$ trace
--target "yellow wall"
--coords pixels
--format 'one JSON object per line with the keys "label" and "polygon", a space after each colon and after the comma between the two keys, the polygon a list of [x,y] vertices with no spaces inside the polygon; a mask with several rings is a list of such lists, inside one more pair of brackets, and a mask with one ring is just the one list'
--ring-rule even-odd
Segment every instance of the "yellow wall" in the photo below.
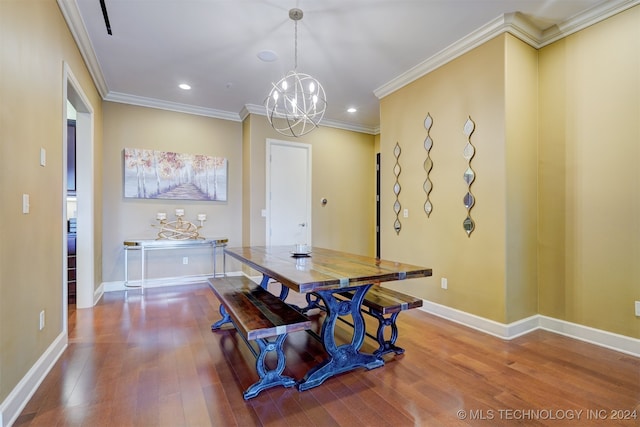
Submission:
{"label": "yellow wall", "polygon": [[[162,110],[109,102],[104,102],[104,166],[105,176],[103,194],[104,205],[103,278],[105,282],[124,280],[124,252],[121,246],[124,240],[134,238],[155,238],[159,229],[151,226],[156,223],[156,212],[166,212],[169,220],[175,219],[175,208],[185,209],[185,219],[194,222],[198,213],[207,213],[207,220],[199,233],[205,237],[227,236],[230,245],[239,246],[242,242],[242,148],[242,123]],[[135,199],[123,197],[123,148],[137,148],[225,157],[228,162],[228,202],[215,202]],[[156,251],[148,257],[148,278],[211,273],[210,251]],[[130,280],[140,279],[139,252],[130,256]],[[182,256],[192,257],[187,265],[182,264]]]}
{"label": "yellow wall", "polygon": [[[66,220],[63,216],[63,106],[67,103],[63,98],[63,62],[67,63],[80,84],[94,111],[94,162],[96,197],[94,223],[101,223],[102,119],[101,100],[55,1],[0,1],[0,219],[0,382],[0,403],[4,400],[33,365],[63,332],[63,242],[63,232]],[[30,214],[22,214],[21,206],[22,194],[30,194]],[[42,309],[46,314],[46,327],[39,332],[39,314]],[[39,166],[41,147],[46,149],[46,167]],[[100,255],[100,236],[97,232],[95,254]],[[98,262],[95,273],[99,278],[102,273]]]}
{"label": "yellow wall", "polygon": [[[208,219],[200,233],[208,237],[228,236],[230,246],[265,244],[265,219],[260,215],[265,206],[265,150],[267,138],[288,139],[272,130],[264,117],[250,115],[241,123],[117,103],[104,102],[105,141],[104,164],[105,175],[103,197],[104,203],[103,282],[117,282],[124,279],[124,261],[123,240],[131,238],[154,238],[158,230],[152,227],[157,212],[164,211],[171,219],[176,207],[184,208],[187,218],[195,219],[196,213],[207,213]],[[374,180],[375,171],[374,136],[331,128],[322,128],[298,140],[312,144],[313,157],[312,220],[314,245],[365,254],[374,254]],[[229,202],[209,202],[123,199],[123,148],[141,148],[183,152],[227,157],[229,164]],[[182,251],[153,253],[147,260],[147,278],[207,273],[211,270],[206,251],[190,250],[187,254]],[[130,253],[129,280],[139,280],[139,252]],[[232,260],[228,260],[230,272],[241,268]],[[191,257],[188,266],[181,265],[185,254]],[[321,196],[330,200],[325,208],[320,205]]]}
{"label": "yellow wall", "polygon": [[[505,321],[506,194],[505,177],[505,36],[499,36],[381,100],[381,133],[380,142],[382,178],[381,211],[382,257],[432,267],[434,276],[430,278],[401,282],[397,287],[428,300],[501,322]],[[462,153],[467,140],[463,132],[463,127],[469,115],[476,124],[471,140],[477,151],[471,165],[477,175],[471,189],[477,200],[471,214],[476,224],[475,230],[469,238],[461,225],[467,213],[462,201],[467,189],[462,177],[467,165]],[[427,134],[423,123],[428,112],[433,119],[430,135],[433,141],[431,152],[433,167],[429,177],[434,185],[430,197],[434,209],[429,217],[423,211],[425,196],[423,185],[426,175],[423,165],[426,155],[424,140]],[[402,170],[399,179],[401,189],[399,200],[403,209],[409,209],[408,219],[399,214],[402,228],[398,236],[393,228],[395,219],[393,185],[395,180],[393,170],[394,163],[393,148],[397,142],[402,150],[399,161]],[[448,290],[440,289],[440,278],[448,278]]]}
{"label": "yellow wall", "polygon": [[[299,138],[288,138],[273,130],[264,116],[251,115],[246,121],[250,136],[246,142],[245,164],[251,169],[244,174],[247,181],[244,186],[245,196],[250,198],[250,232],[251,240],[244,243],[256,245],[264,245],[266,240],[265,219],[261,217],[261,209],[265,208],[265,200],[266,139],[272,139],[311,144],[312,150],[312,241],[314,246],[324,247],[368,255],[375,255],[375,218],[373,214],[375,207],[375,136],[328,127],[321,127]],[[329,202],[323,207],[320,202],[321,198],[326,198]]]}
{"label": "yellow wall", "polygon": [[640,156],[640,5],[542,49],[540,53],[540,226],[539,309],[541,314],[633,337],[640,338],[640,318],[634,316],[633,301],[640,300],[640,183],[637,167]]}
{"label": "yellow wall", "polygon": [[505,272],[506,276],[505,291],[505,324],[536,314],[538,305],[537,292],[537,254],[538,190],[537,186],[538,124],[538,86],[537,82],[538,55],[535,49],[508,34],[505,38],[505,162],[506,172],[504,185],[506,190],[506,206],[505,221],[506,245]]}
{"label": "yellow wall", "polygon": [[[634,167],[640,157],[640,7],[635,7],[537,51],[508,34],[499,36],[381,100],[381,150],[383,158],[382,225],[382,257],[431,266],[435,277],[395,285],[425,299],[504,323],[510,323],[537,313],[634,338],[640,338],[640,319],[634,315],[634,301],[640,300],[640,182]],[[477,124],[471,139],[477,151],[471,165],[478,176],[471,189],[477,201],[472,213],[477,228],[469,239],[462,230],[464,185],[461,178],[464,170],[462,126],[468,114]],[[431,199],[435,207],[429,219],[422,211],[425,151],[422,145],[426,132],[421,125],[428,111],[434,119],[431,135],[434,141]],[[400,183],[402,208],[409,208],[409,218],[400,217],[403,227],[398,236],[393,229],[393,148],[397,142],[402,146]],[[449,290],[440,290],[440,277],[447,277]]]}

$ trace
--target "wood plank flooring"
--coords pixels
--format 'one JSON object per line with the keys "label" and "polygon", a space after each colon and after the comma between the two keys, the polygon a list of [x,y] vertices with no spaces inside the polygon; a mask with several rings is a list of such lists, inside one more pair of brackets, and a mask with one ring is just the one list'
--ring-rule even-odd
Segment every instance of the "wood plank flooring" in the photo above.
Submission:
{"label": "wood plank flooring", "polygon": [[[384,367],[369,371],[353,371],[328,380],[323,385],[304,392],[279,387],[267,390],[248,402],[242,399],[242,391],[257,380],[254,357],[232,329],[212,332],[209,325],[220,318],[217,299],[206,284],[107,293],[93,309],[70,310],[69,327],[70,344],[18,418],[14,426],[442,426],[640,426],[640,359],[545,331],[537,331],[508,342],[416,310],[404,311],[398,318],[400,333],[398,344],[406,349],[404,356],[388,356]],[[287,374],[300,379],[307,369],[325,357],[322,347],[305,332],[295,332],[287,338]],[[376,344],[367,338],[365,346],[371,352]],[[337,333],[346,336],[347,325]]]}

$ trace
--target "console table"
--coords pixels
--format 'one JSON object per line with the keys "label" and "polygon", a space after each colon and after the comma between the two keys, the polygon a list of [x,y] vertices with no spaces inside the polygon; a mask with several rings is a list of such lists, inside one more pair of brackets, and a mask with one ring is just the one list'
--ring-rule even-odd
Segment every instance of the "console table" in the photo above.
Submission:
{"label": "console table", "polygon": [[[145,252],[151,250],[162,250],[188,248],[200,248],[210,246],[213,251],[213,276],[217,276],[217,252],[218,248],[224,248],[228,242],[228,238],[207,238],[203,239],[174,240],[162,239],[139,239],[125,240],[124,243],[125,256],[124,260],[125,278],[124,285],[130,287],[138,287],[143,286],[145,278]],[[128,270],[128,258],[130,250],[139,250],[141,253],[141,278],[140,285],[129,285]],[[223,258],[223,272],[226,269],[224,256]]]}

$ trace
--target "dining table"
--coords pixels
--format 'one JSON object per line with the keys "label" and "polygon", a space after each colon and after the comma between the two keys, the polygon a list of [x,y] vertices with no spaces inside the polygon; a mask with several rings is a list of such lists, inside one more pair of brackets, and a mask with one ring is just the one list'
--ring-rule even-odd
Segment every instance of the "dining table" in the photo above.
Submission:
{"label": "dining table", "polygon": [[[384,282],[397,281],[432,276],[432,269],[415,265],[330,249],[310,246],[302,252],[297,252],[295,246],[244,246],[224,249],[225,255],[237,260],[262,274],[261,285],[265,290],[271,281],[279,282],[283,287],[279,298],[285,301],[290,290],[320,299],[327,314],[322,321],[319,337],[327,354],[326,358],[316,366],[312,367],[298,383],[298,390],[305,390],[318,386],[330,377],[359,368],[372,369],[385,365],[381,357],[361,351],[366,331],[366,327],[361,310],[361,306],[366,294],[370,288]],[[350,341],[343,338],[341,344],[336,341],[336,323],[340,317],[351,316],[352,334]]]}

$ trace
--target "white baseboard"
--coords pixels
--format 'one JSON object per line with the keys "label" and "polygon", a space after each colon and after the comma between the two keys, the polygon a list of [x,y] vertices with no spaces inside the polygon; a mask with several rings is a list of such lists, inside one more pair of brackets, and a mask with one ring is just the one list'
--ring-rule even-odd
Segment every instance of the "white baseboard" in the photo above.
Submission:
{"label": "white baseboard", "polygon": [[[155,279],[145,279],[144,284],[144,288],[150,288],[183,285],[191,284],[205,281],[214,276],[210,275],[196,275],[192,276],[175,277]],[[104,292],[108,292],[140,289],[141,285],[140,279],[135,281],[129,281],[128,286],[126,286],[124,281],[107,282],[103,282],[102,287],[103,285]]]}
{"label": "white baseboard", "polygon": [[539,328],[553,332],[583,341],[614,350],[636,357],[640,357],[640,339],[634,339],[634,338],[609,332],[578,324],[556,319],[541,315],[538,315],[539,321]]}
{"label": "white baseboard", "polygon": [[66,331],[63,331],[53,342],[42,355],[0,405],[0,426],[4,427],[11,426],[16,420],[28,402],[51,369],[67,347],[68,340]]}
{"label": "white baseboard", "polygon": [[538,329],[542,329],[627,354],[640,358],[640,340],[625,336],[541,315],[536,315],[508,324],[504,324],[443,305],[424,300],[422,310],[429,313],[445,319],[506,340],[510,340]]}

